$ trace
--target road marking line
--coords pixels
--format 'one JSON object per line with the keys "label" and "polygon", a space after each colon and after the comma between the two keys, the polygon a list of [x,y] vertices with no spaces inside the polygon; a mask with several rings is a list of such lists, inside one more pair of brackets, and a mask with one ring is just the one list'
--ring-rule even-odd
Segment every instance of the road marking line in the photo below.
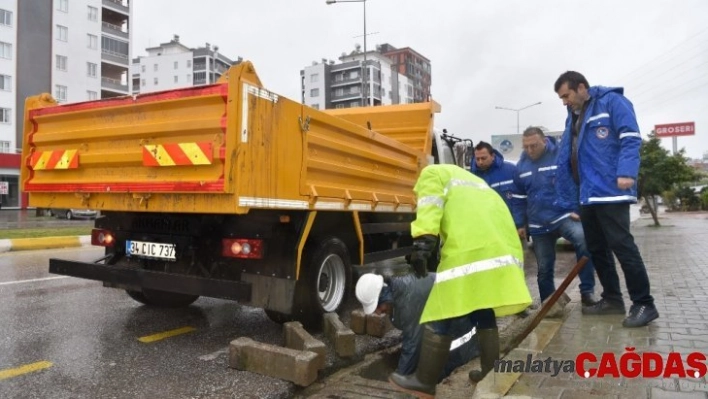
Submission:
{"label": "road marking line", "polygon": [[41,361],[10,369],[0,370],[0,380],[11,378],[25,374],[37,371],[51,367],[53,363],[46,361]]}
{"label": "road marking line", "polygon": [[55,277],[50,277],[33,279],[23,280],[14,281],[0,282],[0,286],[27,283],[36,282],[47,281],[61,279],[69,278],[69,276],[57,276]]}
{"label": "road marking line", "polygon": [[208,361],[214,360],[218,357],[223,354],[228,354],[229,351],[229,347],[225,347],[209,354],[204,355],[199,357],[199,360]]}
{"label": "road marking line", "polygon": [[191,332],[196,330],[196,328],[189,326],[184,327],[163,332],[141,337],[137,340],[143,343],[150,343],[158,341],[175,336]]}

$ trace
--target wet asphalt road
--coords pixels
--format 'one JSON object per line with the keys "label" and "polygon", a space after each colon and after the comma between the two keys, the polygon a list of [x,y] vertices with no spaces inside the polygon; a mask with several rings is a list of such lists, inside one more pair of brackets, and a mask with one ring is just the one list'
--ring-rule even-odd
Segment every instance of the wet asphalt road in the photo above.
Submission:
{"label": "wet asphalt road", "polygon": [[[268,319],[262,310],[239,305],[233,302],[202,297],[190,307],[182,309],[154,309],[143,306],[129,298],[122,290],[105,288],[98,282],[47,274],[48,258],[53,257],[90,261],[102,255],[102,250],[85,248],[21,252],[0,254],[0,398],[282,398],[295,396],[299,389],[289,382],[228,368],[228,342],[241,336],[247,336],[261,342],[283,345],[282,327]],[[330,353],[324,373],[329,374],[361,359],[363,355],[398,343],[398,332],[393,331],[383,338],[357,337],[357,357],[347,361],[337,358]],[[139,338],[191,326],[192,331],[150,343],[139,342]],[[3,371],[18,369],[23,366],[43,369],[2,380]],[[316,338],[324,340],[321,334],[314,334]]]}

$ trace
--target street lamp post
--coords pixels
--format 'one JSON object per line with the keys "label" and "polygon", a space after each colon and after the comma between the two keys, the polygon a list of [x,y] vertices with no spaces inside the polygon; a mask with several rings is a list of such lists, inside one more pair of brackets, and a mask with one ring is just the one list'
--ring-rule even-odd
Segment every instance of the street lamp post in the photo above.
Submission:
{"label": "street lamp post", "polygon": [[364,40],[363,47],[364,54],[363,58],[362,79],[362,102],[364,106],[368,106],[370,102],[368,86],[368,82],[367,47],[367,39],[366,16],[366,0],[326,0],[326,5],[331,5],[337,3],[363,3],[363,26],[364,32],[363,36]]}
{"label": "street lamp post", "polygon": [[520,132],[519,116],[520,112],[531,107],[542,104],[543,103],[539,101],[539,102],[517,109],[507,108],[505,107],[495,106],[495,109],[505,110],[512,111],[516,112],[517,116],[517,134],[521,133]]}

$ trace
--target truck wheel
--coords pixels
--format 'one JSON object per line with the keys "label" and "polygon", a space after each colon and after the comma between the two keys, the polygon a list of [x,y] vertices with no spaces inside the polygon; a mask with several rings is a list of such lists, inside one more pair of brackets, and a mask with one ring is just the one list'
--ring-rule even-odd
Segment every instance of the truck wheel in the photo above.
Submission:
{"label": "truck wheel", "polygon": [[164,291],[145,289],[142,291],[126,290],[126,293],[133,299],[145,305],[158,307],[173,308],[185,307],[191,304],[197,300],[200,296],[175,293]]}
{"label": "truck wheel", "polygon": [[323,313],[336,312],[340,310],[351,290],[351,261],[346,245],[339,239],[335,237],[329,237],[322,240],[316,240],[306,246],[303,267],[296,287],[293,319],[301,321],[305,325],[311,327],[320,327]]}
{"label": "truck wheel", "polygon": [[69,210],[67,210],[65,214],[65,216],[67,220],[71,220],[73,219],[73,215],[71,211]]}

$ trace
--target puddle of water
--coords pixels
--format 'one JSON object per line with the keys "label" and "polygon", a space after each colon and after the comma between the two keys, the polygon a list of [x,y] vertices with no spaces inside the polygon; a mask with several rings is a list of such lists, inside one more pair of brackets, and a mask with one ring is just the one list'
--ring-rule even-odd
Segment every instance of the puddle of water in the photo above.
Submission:
{"label": "puddle of water", "polygon": [[392,373],[397,368],[400,352],[397,351],[393,353],[382,353],[380,359],[373,362],[368,366],[363,368],[359,374],[360,377],[367,379],[386,382],[390,373]]}

